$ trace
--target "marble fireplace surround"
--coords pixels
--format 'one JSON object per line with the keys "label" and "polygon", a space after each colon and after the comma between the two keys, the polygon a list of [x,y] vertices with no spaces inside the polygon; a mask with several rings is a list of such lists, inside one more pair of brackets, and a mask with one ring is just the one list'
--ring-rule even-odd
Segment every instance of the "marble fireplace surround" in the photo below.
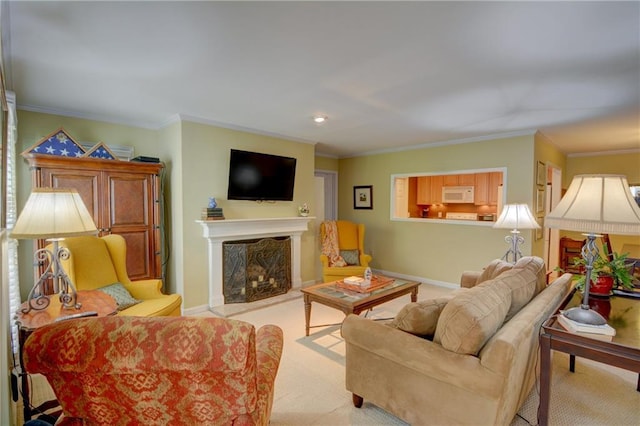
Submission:
{"label": "marble fireplace surround", "polygon": [[308,230],[308,223],[315,218],[309,217],[288,217],[284,218],[238,219],[211,220],[207,221],[201,220],[195,221],[203,227],[203,237],[207,239],[208,247],[209,295],[209,308],[224,305],[223,286],[223,242],[226,241],[288,236],[291,238],[291,270],[292,288],[300,288],[302,284],[301,273],[301,234]]}

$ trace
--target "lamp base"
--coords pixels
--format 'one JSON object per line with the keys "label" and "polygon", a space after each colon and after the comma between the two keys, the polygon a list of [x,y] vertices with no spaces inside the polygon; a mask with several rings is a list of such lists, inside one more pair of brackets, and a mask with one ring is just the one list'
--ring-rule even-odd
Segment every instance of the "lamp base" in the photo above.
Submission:
{"label": "lamp base", "polygon": [[584,324],[595,325],[603,325],[607,323],[604,317],[603,317],[596,311],[589,308],[577,307],[573,307],[563,312],[564,316],[576,322]]}

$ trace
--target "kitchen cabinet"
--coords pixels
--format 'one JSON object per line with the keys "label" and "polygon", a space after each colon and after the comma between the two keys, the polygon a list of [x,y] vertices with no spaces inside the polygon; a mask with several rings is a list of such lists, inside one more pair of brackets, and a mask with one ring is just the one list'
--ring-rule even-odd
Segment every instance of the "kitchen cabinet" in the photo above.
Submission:
{"label": "kitchen cabinet", "polygon": [[443,176],[441,175],[435,175],[431,177],[431,204],[442,204],[442,198]]}
{"label": "kitchen cabinet", "polygon": [[483,173],[476,173],[475,176],[474,205],[497,205],[498,198],[498,194],[502,184],[502,172],[487,172]]}
{"label": "kitchen cabinet", "polygon": [[417,178],[417,183],[416,202],[420,205],[424,205],[431,204],[431,176],[421,176]]}
{"label": "kitchen cabinet", "polygon": [[489,172],[489,192],[488,197],[489,201],[489,205],[497,205],[498,202],[499,192],[502,188],[502,172]]}
{"label": "kitchen cabinet", "polygon": [[443,175],[443,186],[475,186],[475,174],[472,173],[470,174]]}
{"label": "kitchen cabinet", "polygon": [[458,175],[443,175],[443,186],[458,186]]}
{"label": "kitchen cabinet", "polygon": [[441,204],[442,202],[443,175],[435,175],[433,176],[419,176],[417,182],[417,204],[424,205]]}
{"label": "kitchen cabinet", "polygon": [[471,186],[475,185],[475,174],[461,174],[459,175],[458,176],[458,185],[461,186]]}
{"label": "kitchen cabinet", "polygon": [[[161,212],[159,175],[163,167],[160,163],[144,163],[86,158],[77,158],[32,154],[26,154],[25,157],[31,169],[33,187],[73,188],[77,190],[94,220],[100,235],[119,234],[125,238],[127,245],[127,271],[132,280],[155,278],[161,278]],[[44,247],[46,242],[42,240],[37,243],[39,249]]]}

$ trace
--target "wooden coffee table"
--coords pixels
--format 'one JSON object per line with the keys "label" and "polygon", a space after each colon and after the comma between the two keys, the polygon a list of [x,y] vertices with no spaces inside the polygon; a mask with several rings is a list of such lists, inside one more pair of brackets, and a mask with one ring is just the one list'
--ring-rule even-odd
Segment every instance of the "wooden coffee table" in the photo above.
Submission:
{"label": "wooden coffee table", "polygon": [[415,281],[410,281],[394,278],[392,282],[385,286],[369,293],[359,293],[343,289],[336,286],[336,282],[318,284],[307,287],[301,289],[304,298],[305,312],[305,330],[306,336],[309,336],[309,331],[311,327],[323,327],[323,325],[310,326],[311,308],[311,303],[316,302],[342,311],[345,315],[352,314],[358,315],[362,312],[389,301],[410,293],[412,302],[416,302],[420,283]]}

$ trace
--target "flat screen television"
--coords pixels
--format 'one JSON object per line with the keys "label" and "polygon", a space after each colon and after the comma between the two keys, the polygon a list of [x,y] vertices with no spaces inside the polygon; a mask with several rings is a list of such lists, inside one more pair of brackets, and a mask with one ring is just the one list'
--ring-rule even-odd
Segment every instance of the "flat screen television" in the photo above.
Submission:
{"label": "flat screen television", "polygon": [[227,199],[232,200],[283,201],[293,201],[293,196],[296,165],[296,159],[288,157],[231,149],[230,156],[228,192]]}

